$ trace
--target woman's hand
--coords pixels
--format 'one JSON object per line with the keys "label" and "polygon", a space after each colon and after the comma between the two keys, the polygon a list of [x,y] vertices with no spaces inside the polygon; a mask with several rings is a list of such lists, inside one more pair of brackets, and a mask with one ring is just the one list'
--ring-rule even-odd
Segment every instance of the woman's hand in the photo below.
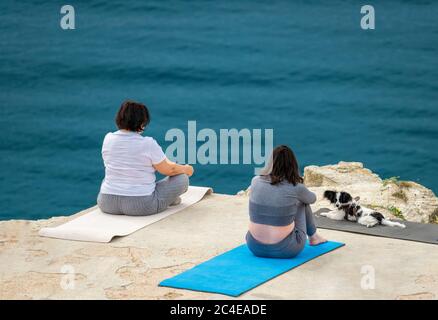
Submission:
{"label": "woman's hand", "polygon": [[186,164],[185,166],[184,164],[185,170],[185,174],[187,174],[190,178],[193,175],[194,171],[194,170],[193,166]]}
{"label": "woman's hand", "polygon": [[153,167],[160,173],[167,176],[172,176],[180,174],[187,174],[189,177],[193,175],[194,170],[192,166],[190,165],[181,165],[171,161],[166,158],[161,162],[157,164],[154,164]]}

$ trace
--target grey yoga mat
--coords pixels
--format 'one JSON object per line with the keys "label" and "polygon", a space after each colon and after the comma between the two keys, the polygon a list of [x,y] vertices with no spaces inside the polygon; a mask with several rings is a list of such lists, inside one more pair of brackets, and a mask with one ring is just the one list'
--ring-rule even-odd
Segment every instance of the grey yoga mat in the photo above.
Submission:
{"label": "grey yoga mat", "polygon": [[438,224],[427,224],[404,221],[403,222],[406,226],[406,228],[391,227],[378,225],[371,228],[352,222],[343,220],[344,221],[336,221],[319,215],[320,213],[330,211],[328,208],[321,208],[315,212],[317,227],[324,229],[329,229],[349,232],[383,237],[414,241],[434,244],[438,244]]}

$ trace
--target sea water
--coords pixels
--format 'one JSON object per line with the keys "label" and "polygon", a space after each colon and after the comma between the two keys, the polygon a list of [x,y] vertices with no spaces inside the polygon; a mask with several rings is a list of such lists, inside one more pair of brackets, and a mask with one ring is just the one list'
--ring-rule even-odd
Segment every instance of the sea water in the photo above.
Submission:
{"label": "sea water", "polygon": [[[375,3],[375,30],[363,30],[360,26],[362,1],[74,1],[75,30],[63,30],[60,26],[61,2],[3,0],[0,4],[0,107],[1,111],[0,168],[0,219],[23,218],[30,219],[71,214],[94,204],[104,172],[100,150],[105,133],[115,130],[114,116],[122,101],[128,98],[144,102],[150,109],[152,120],[145,134],[152,136],[166,149],[165,133],[172,128],[186,129],[188,121],[196,121],[198,126],[216,131],[230,128],[273,129],[274,144],[289,144],[295,151],[301,166],[333,164],[339,161],[359,161],[383,177],[399,176],[403,179],[416,181],[438,192],[438,98],[438,44],[438,1],[380,1]],[[233,194],[247,187],[254,172],[254,165],[205,165],[195,164],[195,172],[191,184],[213,187],[216,192]]]}

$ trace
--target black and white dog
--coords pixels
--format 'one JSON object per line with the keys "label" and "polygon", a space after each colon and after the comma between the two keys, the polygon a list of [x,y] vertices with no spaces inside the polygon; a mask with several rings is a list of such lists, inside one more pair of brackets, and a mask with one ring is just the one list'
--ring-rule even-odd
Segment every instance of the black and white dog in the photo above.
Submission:
{"label": "black and white dog", "polygon": [[367,227],[372,227],[378,224],[389,226],[394,226],[402,228],[406,227],[404,224],[386,219],[380,212],[364,207],[359,204],[360,197],[353,198],[349,193],[329,190],[324,192],[324,198],[328,199],[333,204],[334,204],[338,210],[320,213],[321,215],[334,220],[347,220],[356,222]]}

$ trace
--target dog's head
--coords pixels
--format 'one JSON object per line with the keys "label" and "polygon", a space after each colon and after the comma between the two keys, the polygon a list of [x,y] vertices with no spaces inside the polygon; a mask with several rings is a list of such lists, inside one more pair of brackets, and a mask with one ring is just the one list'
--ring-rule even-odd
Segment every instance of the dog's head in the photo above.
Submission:
{"label": "dog's head", "polygon": [[326,190],[324,193],[324,197],[327,199],[339,209],[350,206],[353,200],[352,196],[349,193],[345,192],[339,192],[330,190]]}

